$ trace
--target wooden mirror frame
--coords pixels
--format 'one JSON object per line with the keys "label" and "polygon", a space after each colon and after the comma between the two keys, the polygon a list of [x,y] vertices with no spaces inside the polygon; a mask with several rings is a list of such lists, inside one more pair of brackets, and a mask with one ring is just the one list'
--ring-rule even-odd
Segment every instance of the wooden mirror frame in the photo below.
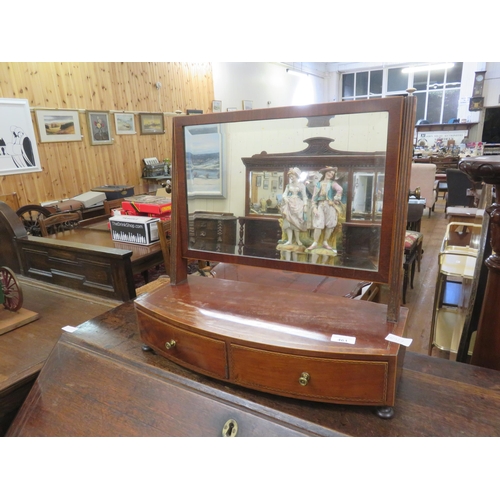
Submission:
{"label": "wooden mirror frame", "polygon": [[[392,297],[388,316],[397,322],[406,219],[409,174],[412,152],[415,100],[411,94],[407,96],[399,96],[387,98],[292,107],[272,108],[222,113],[175,117],[173,126],[174,136],[174,156],[172,206],[172,225],[171,282],[174,286],[187,280],[187,260],[201,260],[263,267],[378,282],[390,285]],[[213,252],[189,248],[189,225],[184,130],[187,126],[231,123],[235,122],[317,117],[374,112],[388,112],[388,121],[384,194],[380,241],[379,268],[375,271],[303,263]]]}

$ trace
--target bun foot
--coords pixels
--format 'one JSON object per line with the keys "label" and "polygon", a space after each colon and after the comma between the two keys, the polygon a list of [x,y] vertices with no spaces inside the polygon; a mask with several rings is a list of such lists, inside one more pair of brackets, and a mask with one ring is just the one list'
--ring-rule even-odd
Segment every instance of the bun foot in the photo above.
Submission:
{"label": "bun foot", "polygon": [[142,347],[142,351],[147,352],[151,352],[155,353],[154,352],[152,348],[145,344],[143,344]]}
{"label": "bun foot", "polygon": [[385,419],[392,419],[394,415],[394,407],[386,406],[384,407],[378,407],[375,411],[375,412],[380,418]]}

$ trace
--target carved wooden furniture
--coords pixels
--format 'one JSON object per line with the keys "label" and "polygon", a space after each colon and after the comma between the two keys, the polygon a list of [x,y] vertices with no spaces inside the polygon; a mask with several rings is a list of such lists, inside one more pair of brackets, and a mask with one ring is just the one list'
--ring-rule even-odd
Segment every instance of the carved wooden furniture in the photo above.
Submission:
{"label": "carved wooden furniture", "polygon": [[[224,425],[232,419],[237,425],[236,436],[346,435],[364,437],[441,436],[500,437],[500,372],[410,352],[406,354],[395,405],[395,414],[393,420],[382,420],[375,415],[372,407],[326,404],[275,396],[227,383],[185,368],[165,358],[143,350],[132,302],[127,302],[104,314],[80,325],[74,335],[63,332],[8,432],[8,437],[23,436],[222,436]],[[0,398],[7,391],[0,379]]]}
{"label": "carved wooden furniture", "polygon": [[248,217],[239,217],[239,231],[238,254],[243,255],[280,259],[280,253],[277,247],[277,243],[282,237],[282,230],[277,217]]}
{"label": "carved wooden furniture", "polygon": [[28,236],[23,224],[12,209],[0,201],[0,240],[2,263],[21,275],[49,283],[101,296],[126,301],[136,296],[133,275],[151,268],[163,262],[163,257],[160,242],[147,246],[135,245],[113,241],[110,235],[106,216],[95,221],[87,220],[80,223],[78,229],[47,237]]}
{"label": "carved wooden furniture", "polygon": [[81,220],[81,212],[67,212],[65,213],[55,214],[40,220],[40,228],[41,236],[47,237],[51,234],[59,234],[76,228]]}
{"label": "carved wooden furniture", "polygon": [[103,203],[104,211],[105,215],[111,215],[113,209],[121,209],[124,198],[119,198],[115,199],[109,200],[104,200]]}
{"label": "carved wooden furniture", "polygon": [[236,225],[237,219],[234,215],[205,213],[194,213],[192,217],[193,223],[193,231],[192,246],[197,249],[211,251],[229,253],[234,253],[236,246]]}
{"label": "carved wooden furniture", "polygon": [[461,160],[459,167],[461,171],[466,172],[473,182],[481,182],[494,185],[497,199],[494,204],[486,209],[490,217],[490,229],[492,254],[486,259],[485,263],[488,269],[488,276],[484,293],[483,302],[471,363],[477,365],[500,370],[500,310],[498,306],[498,299],[500,291],[500,206],[498,202],[498,195],[500,188],[500,156],[496,155],[473,157]]}
{"label": "carved wooden furniture", "polygon": [[[135,303],[141,336],[145,344],[160,354],[193,370],[224,381],[287,397],[334,403],[377,406],[381,417],[391,418],[404,355],[403,338],[407,310],[400,308],[402,268],[411,150],[411,134],[415,103],[411,96],[385,99],[179,117],[174,118],[175,158],[172,225],[172,260],[170,285],[138,298]],[[303,260],[276,259],[245,254],[245,237],[242,253],[199,250],[189,243],[189,215],[209,202],[187,194],[193,191],[193,178],[207,190],[227,174],[227,200],[210,200],[211,206],[244,219],[245,227],[254,216],[277,220],[274,198],[264,199],[265,213],[259,212],[250,187],[267,186],[277,194],[280,187],[280,171],[283,176],[290,165],[316,173],[324,166],[337,166],[339,181],[345,184],[345,220],[342,227],[353,253],[342,250],[335,259]],[[385,305],[339,297],[326,297],[320,301],[316,295],[256,284],[188,276],[187,265],[191,258],[390,284],[389,304]],[[213,152],[190,147],[205,135],[219,139],[211,142]],[[340,141],[337,151],[327,145],[335,140]],[[249,143],[259,154],[248,157]],[[300,153],[303,143],[310,145]],[[275,147],[276,154],[265,153]],[[299,152],[279,154],[282,150]],[[271,157],[276,163],[268,168]],[[262,178],[258,179],[257,164]]]}

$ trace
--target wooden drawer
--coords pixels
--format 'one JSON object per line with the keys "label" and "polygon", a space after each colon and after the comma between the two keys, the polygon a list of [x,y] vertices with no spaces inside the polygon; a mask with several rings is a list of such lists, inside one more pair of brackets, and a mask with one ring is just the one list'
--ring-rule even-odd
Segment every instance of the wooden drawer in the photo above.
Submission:
{"label": "wooden drawer", "polygon": [[[304,399],[316,400],[355,404],[387,404],[387,390],[389,375],[389,363],[381,361],[370,361],[347,359],[334,359],[300,356],[267,351],[232,344],[230,350],[230,377],[235,383],[259,390]],[[303,373],[309,374],[309,379],[304,386],[299,381]]]}
{"label": "wooden drawer", "polygon": [[[139,310],[137,314],[138,322],[144,343],[166,357],[179,364],[210,376],[225,379],[227,376],[226,365],[227,367],[226,345],[224,341],[208,338],[170,324],[165,324]],[[166,343],[174,340],[176,345],[167,350]]]}

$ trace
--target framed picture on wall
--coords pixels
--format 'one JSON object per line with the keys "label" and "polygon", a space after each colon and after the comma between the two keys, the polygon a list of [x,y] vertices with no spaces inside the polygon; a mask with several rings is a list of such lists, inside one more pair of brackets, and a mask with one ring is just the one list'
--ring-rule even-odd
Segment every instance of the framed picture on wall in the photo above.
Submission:
{"label": "framed picture on wall", "polygon": [[78,141],[82,140],[79,118],[79,112],[75,110],[35,110],[35,112],[40,142],[55,142]]}
{"label": "framed picture on wall", "polygon": [[116,134],[122,135],[131,134],[136,134],[135,122],[134,113],[114,113],[115,124],[115,128]]}
{"label": "framed picture on wall", "polygon": [[30,110],[29,101],[26,99],[18,99],[0,98],[0,176],[6,175],[27,173],[41,171],[41,166],[37,148],[37,143]]}
{"label": "framed picture on wall", "polygon": [[87,120],[89,129],[91,145],[101,145],[112,144],[113,140],[111,132],[109,113],[104,111],[87,111]]}
{"label": "framed picture on wall", "polygon": [[139,113],[140,128],[140,132],[142,135],[163,134],[165,133],[164,124],[164,117],[163,113]]}
{"label": "framed picture on wall", "polygon": [[221,112],[222,110],[222,101],[220,100],[213,100],[212,103],[212,112]]}
{"label": "framed picture on wall", "polygon": [[188,197],[211,198],[225,198],[226,194],[226,185],[222,154],[222,140],[219,125],[214,124],[212,125],[197,125],[185,127],[186,162],[187,190]]}

